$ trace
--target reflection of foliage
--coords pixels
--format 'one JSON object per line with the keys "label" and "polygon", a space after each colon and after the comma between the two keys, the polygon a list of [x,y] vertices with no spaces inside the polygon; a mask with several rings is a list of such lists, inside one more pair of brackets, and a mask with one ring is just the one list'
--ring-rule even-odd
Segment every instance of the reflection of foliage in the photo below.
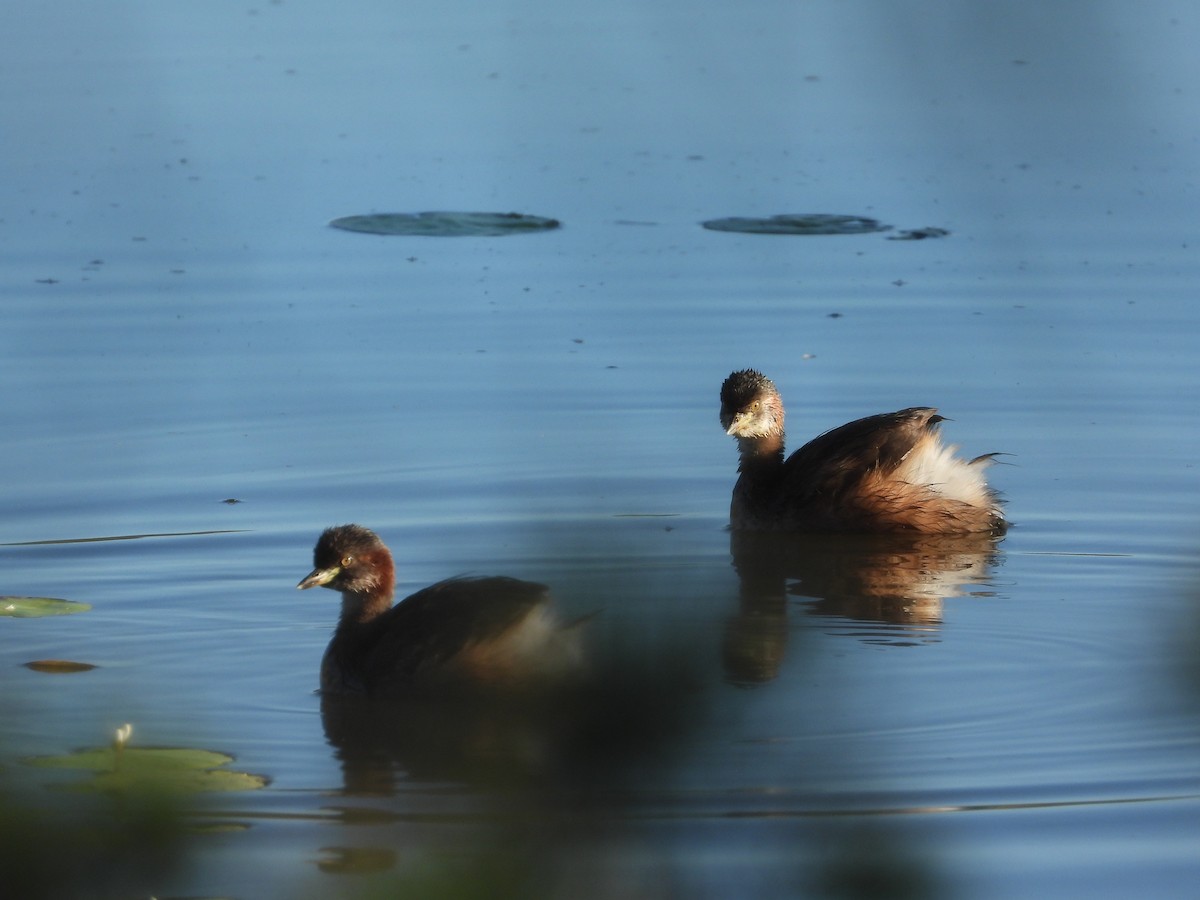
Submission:
{"label": "reflection of foliage", "polygon": [[179,864],[183,849],[180,807],[170,798],[155,791],[81,797],[49,796],[43,791],[36,798],[0,789],[0,879],[6,896],[25,898],[57,898],[77,896],[147,896]]}
{"label": "reflection of foliage", "polygon": [[[510,841],[490,845],[485,841],[460,848],[459,852],[427,856],[404,867],[402,871],[376,877],[364,891],[349,895],[359,900],[411,897],[427,900],[533,900],[559,894],[551,890],[544,873],[553,849],[532,850],[531,846]],[[582,898],[597,896],[584,891]],[[334,871],[322,865],[322,871]]]}
{"label": "reflection of foliage", "polygon": [[186,834],[195,830],[184,826],[181,795],[205,791],[253,789],[265,785],[266,778],[222,769],[233,757],[211,751],[182,749],[127,749],[133,728],[127,724],[117,729],[112,747],[88,749],[66,755],[27,758],[23,763],[43,769],[81,770],[94,773],[92,779],[71,784],[69,791],[26,790],[21,795],[0,788],[0,880],[7,896],[26,898],[82,896],[139,896],[153,894],[183,861]]}
{"label": "reflection of foliage", "polygon": [[873,900],[886,897],[892,900],[928,900],[941,895],[935,869],[917,848],[900,839],[896,830],[865,820],[846,828],[833,828],[825,836],[826,845],[823,863],[814,872],[818,886],[817,896],[841,900]]}
{"label": "reflection of foliage", "polygon": [[[1200,604],[1190,603],[1190,620],[1180,631],[1184,636],[1175,653],[1175,658],[1182,660],[1184,696],[1192,705],[1193,711],[1200,711]],[[1200,600],[1200,590],[1193,588],[1189,595],[1193,601]]]}
{"label": "reflection of foliage", "polygon": [[694,654],[683,647],[659,646],[633,654],[623,638],[604,645],[594,641],[588,674],[542,691],[395,700],[331,694],[322,697],[322,718],[327,738],[339,753],[348,794],[393,794],[398,777],[459,782],[494,788],[527,790],[535,798],[544,791],[610,789],[632,773],[661,768],[678,756],[703,713]]}
{"label": "reflection of foliage", "polygon": [[[623,866],[615,848],[624,846],[639,814],[634,807],[645,789],[665,790],[696,729],[707,717],[707,702],[694,649],[682,641],[624,634],[593,643],[592,676],[544,695],[495,697],[423,704],[333,696],[322,698],[323,725],[343,767],[345,798],[398,799],[393,824],[382,820],[367,846],[325,847],[318,866],[323,873],[363,876],[361,892],[345,894],[363,900],[379,897],[472,898],[614,897],[624,895],[612,886],[626,878],[608,873]],[[414,842],[407,788],[419,783],[434,785],[466,784],[479,805],[461,819],[435,817]]]}

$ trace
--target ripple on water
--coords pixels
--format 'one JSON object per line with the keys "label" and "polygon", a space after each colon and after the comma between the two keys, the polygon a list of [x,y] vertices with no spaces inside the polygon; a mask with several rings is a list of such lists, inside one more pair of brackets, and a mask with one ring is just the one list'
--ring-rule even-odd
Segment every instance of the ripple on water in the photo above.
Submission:
{"label": "ripple on water", "polygon": [[[816,795],[793,809],[810,811],[868,807],[895,810],[1128,801],[1195,795],[1194,766],[1185,748],[1198,745],[1197,727],[1163,687],[1162,672],[1146,663],[1139,643],[1113,646],[1111,623],[1092,621],[1082,609],[1078,629],[1050,627],[1049,615],[1061,624],[1062,611],[971,592],[976,595],[948,598],[936,613],[916,625],[883,618],[839,616],[821,608],[821,600],[805,599],[791,605],[795,657],[805,657],[783,667],[752,723],[780,763],[799,750],[809,762],[809,783],[821,786]],[[759,768],[763,780],[788,791],[787,775],[768,766]],[[793,777],[793,786],[803,798],[807,786]]]}

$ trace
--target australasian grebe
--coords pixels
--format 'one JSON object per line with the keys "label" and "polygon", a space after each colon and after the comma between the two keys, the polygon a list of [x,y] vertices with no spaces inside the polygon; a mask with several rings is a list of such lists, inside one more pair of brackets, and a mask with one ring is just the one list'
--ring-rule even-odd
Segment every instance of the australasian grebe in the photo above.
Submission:
{"label": "australasian grebe", "polygon": [[955,455],[956,447],[942,444],[936,427],[943,419],[934,408],[916,407],[859,419],[822,434],[784,459],[784,407],[775,383],[753,369],[733,372],[721,387],[720,421],[728,434],[738,439],[740,476],[733,490],[730,515],[733,528],[752,530],[840,532],[890,532],[911,531],[934,534],[1001,532],[1006,526],[998,496],[988,485],[983,473],[995,453],[965,460]]}
{"label": "australasian grebe", "polygon": [[541,584],[504,577],[459,577],[441,581],[417,592],[393,606],[394,566],[390,551],[372,530],[350,523],[325,530],[314,547],[314,570],[296,585],[300,589],[321,586],[342,592],[341,617],[321,663],[320,685],[323,692],[366,694],[372,696],[411,696],[462,689],[469,691],[537,686],[539,681],[577,669],[582,656],[575,622],[565,625],[551,612],[549,590]]}

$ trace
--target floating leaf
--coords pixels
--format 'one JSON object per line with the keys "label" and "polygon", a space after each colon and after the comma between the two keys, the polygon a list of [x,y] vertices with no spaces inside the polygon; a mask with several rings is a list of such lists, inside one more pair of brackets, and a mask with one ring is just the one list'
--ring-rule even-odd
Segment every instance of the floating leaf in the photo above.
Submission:
{"label": "floating leaf", "polygon": [[754,234],[811,235],[851,235],[887,231],[892,227],[871,218],[847,215],[825,214],[784,214],[764,218],[742,217],[733,217],[710,220],[701,223],[702,227],[710,230]]}
{"label": "floating leaf", "polygon": [[83,612],[91,609],[90,604],[54,598],[7,596],[0,596],[0,616],[17,617],[21,618],[63,615]]}
{"label": "floating leaf", "polygon": [[360,215],[338,218],[328,223],[333,227],[350,231],[382,235],[410,235],[444,237],[473,236],[496,236],[552,230],[561,226],[555,219],[517,213],[427,212]]}
{"label": "floating leaf", "polygon": [[71,786],[80,791],[156,790],[177,793],[187,793],[256,790],[265,786],[269,780],[263,776],[224,769],[234,758],[215,751],[179,748],[122,748],[105,747],[84,749],[67,755],[25,758],[23,762],[28,765],[43,768],[78,770],[96,773],[91,779]]}
{"label": "floating leaf", "polygon": [[950,234],[950,230],[934,227],[925,227],[923,228],[904,230],[888,237],[887,239],[899,241],[904,240],[920,240],[944,237]]}
{"label": "floating leaf", "polygon": [[93,670],[97,667],[93,664],[68,660],[54,659],[43,659],[24,663],[25,667],[35,671],[49,673],[75,673]]}
{"label": "floating leaf", "polygon": [[355,847],[322,847],[321,852],[326,855],[317,861],[318,868],[323,872],[338,874],[364,874],[385,871],[394,868],[397,858],[396,852],[389,848]]}

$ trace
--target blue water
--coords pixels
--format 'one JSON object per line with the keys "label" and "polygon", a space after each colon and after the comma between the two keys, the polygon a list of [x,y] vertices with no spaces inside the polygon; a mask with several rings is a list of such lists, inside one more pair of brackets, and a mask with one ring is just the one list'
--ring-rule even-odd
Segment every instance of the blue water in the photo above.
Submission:
{"label": "blue water", "polygon": [[[427,875],[453,882],[496,849],[528,866],[546,895],[841,895],[831,872],[879,867],[929,897],[1190,897],[1200,871],[1197,687],[1182,674],[1196,654],[1197,396],[1197,18],[1187,3],[1089,5],[913,3],[500,5],[461,1],[330,10],[314,2],[26,6],[0,35],[7,172],[0,194],[4,491],[0,594],[56,596],[92,603],[91,613],[58,619],[0,619],[8,759],[100,744],[128,720],[140,745],[211,746],[273,781],[261,792],[218,798],[208,815],[251,825],[190,847],[198,864],[151,888],[155,893],[339,897]],[[540,806],[542,796],[497,796],[462,767],[430,772],[400,757],[387,792],[355,794],[322,725],[316,667],[336,614],[336,597],[295,592],[320,529],[347,520],[374,527],[396,552],[401,593],[458,572],[503,573],[549,582],[569,615],[596,611],[600,641],[629,646],[642,679],[666,682],[682,646],[689,665],[686,726],[667,752],[633,763],[614,807]],[[717,424],[717,388],[733,368],[763,369],[784,392],[791,445],[855,416],[913,405],[938,405],[964,453],[1007,452],[992,474],[1016,525],[999,546],[906,559],[831,552],[782,566],[765,592],[738,578],[725,525],[737,456]],[[434,210],[520,211],[562,219],[561,231],[501,238],[385,238],[326,228],[337,215]],[[786,237],[705,232],[700,220],[791,212],[870,215],[898,228],[945,227],[947,238],[890,242],[885,235]],[[324,847],[377,850],[373,875],[338,873]],[[100,667],[82,675],[46,675],[20,667],[38,658],[82,659]],[[376,809],[375,824],[345,824],[342,807]]]}

